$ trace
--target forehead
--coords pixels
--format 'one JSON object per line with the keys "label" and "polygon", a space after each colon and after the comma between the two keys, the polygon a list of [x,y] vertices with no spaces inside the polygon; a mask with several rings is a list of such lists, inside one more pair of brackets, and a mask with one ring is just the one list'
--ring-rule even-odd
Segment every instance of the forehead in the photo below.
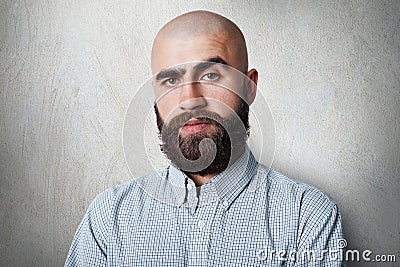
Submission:
{"label": "forehead", "polygon": [[229,65],[235,67],[235,60],[229,45],[227,38],[224,34],[211,34],[207,35],[203,35],[190,38],[176,38],[172,37],[166,38],[160,38],[155,41],[152,52],[152,73],[155,74],[164,69],[171,68],[169,67],[189,62],[200,61],[204,61],[210,58],[218,57],[224,60]]}

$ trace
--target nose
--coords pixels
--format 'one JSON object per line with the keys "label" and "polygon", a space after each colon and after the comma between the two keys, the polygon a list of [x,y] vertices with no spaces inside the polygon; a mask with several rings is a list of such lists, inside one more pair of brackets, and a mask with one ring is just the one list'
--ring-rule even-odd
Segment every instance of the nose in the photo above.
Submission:
{"label": "nose", "polygon": [[191,82],[182,86],[180,93],[180,109],[186,111],[188,111],[203,108],[207,105],[207,102],[203,95],[201,87],[201,84],[198,82]]}

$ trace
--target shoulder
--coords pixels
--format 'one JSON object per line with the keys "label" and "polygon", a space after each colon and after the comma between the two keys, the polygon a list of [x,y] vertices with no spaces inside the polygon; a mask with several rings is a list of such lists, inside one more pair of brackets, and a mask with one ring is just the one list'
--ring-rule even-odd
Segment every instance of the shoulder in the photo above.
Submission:
{"label": "shoulder", "polygon": [[268,197],[271,202],[279,202],[283,204],[290,204],[295,205],[304,212],[310,212],[314,211],[331,213],[333,209],[337,209],[337,204],[328,194],[313,186],[288,177],[285,175],[271,168],[267,168],[259,163],[258,173],[265,177]]}
{"label": "shoulder", "polygon": [[103,216],[107,214],[113,213],[117,210],[123,209],[134,206],[148,200],[150,198],[146,188],[150,188],[149,183],[153,183],[158,182],[164,177],[167,172],[168,168],[166,168],[159,171],[152,173],[112,187],[97,195],[92,202],[89,207],[88,211],[93,213],[97,215]]}
{"label": "shoulder", "polygon": [[268,209],[270,217],[274,220],[278,218],[283,218],[286,224],[292,223],[299,235],[299,244],[305,240],[309,241],[320,233],[325,233],[328,237],[330,232],[335,232],[338,237],[342,236],[341,229],[341,217],[338,205],[329,195],[313,186],[290,178],[272,169],[269,169],[261,165],[258,169],[264,178],[264,186],[260,186],[261,192],[266,196],[266,205]]}

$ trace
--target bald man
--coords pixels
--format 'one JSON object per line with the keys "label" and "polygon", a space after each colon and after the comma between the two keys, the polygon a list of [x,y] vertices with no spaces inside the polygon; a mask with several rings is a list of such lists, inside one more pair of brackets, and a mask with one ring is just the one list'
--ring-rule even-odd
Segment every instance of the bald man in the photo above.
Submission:
{"label": "bald man", "polygon": [[249,132],[249,108],[256,96],[257,70],[248,68],[248,61],[246,43],[241,31],[233,22],[217,14],[204,11],[194,11],[182,15],[167,23],[158,33],[153,44],[151,59],[152,72],[154,76],[152,85],[156,96],[154,107],[163,152],[172,164],[164,169],[110,189],[97,196],[91,204],[76,233],[65,266],[340,266],[344,264],[342,246],[338,246],[343,240],[340,214],[337,206],[327,195],[310,186],[293,180],[257,162],[246,143]]}

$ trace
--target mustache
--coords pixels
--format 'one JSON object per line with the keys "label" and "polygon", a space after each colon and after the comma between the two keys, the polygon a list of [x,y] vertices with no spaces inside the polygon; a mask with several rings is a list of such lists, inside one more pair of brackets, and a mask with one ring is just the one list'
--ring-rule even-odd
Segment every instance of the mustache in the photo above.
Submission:
{"label": "mustache", "polygon": [[[183,126],[191,119],[197,119],[201,121],[203,123],[213,124],[215,125],[225,121],[225,119],[218,114],[214,112],[203,110],[195,110],[197,111],[185,112],[178,115],[173,118],[168,122],[166,124],[168,127],[179,128]],[[166,122],[163,122],[163,126],[164,124]]]}

